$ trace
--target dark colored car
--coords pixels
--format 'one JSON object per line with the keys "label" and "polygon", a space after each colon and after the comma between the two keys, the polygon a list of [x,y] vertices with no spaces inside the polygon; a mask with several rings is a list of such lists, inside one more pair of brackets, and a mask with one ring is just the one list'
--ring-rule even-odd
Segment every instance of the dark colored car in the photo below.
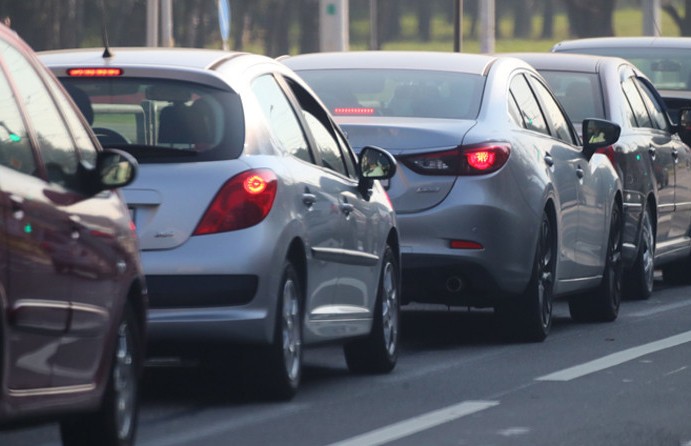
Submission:
{"label": "dark colored car", "polygon": [[631,63],[621,58],[575,54],[534,53],[518,55],[536,68],[548,82],[576,125],[587,118],[607,119],[617,123],[621,128],[621,135],[617,143],[602,150],[611,160],[623,182],[625,223],[623,246],[623,253],[627,274],[624,282],[628,298],[648,298],[653,288],[654,268],[661,266],[665,280],[676,282],[688,279],[687,268],[691,241],[691,149],[680,139],[677,126],[671,123],[663,100],[645,74]]}
{"label": "dark colored car", "polygon": [[136,432],[138,380],[143,358],[147,294],[138,251],[138,241],[126,205],[115,188],[126,185],[134,179],[138,165],[128,153],[102,149],[77,108],[54,77],[38,60],[29,47],[7,28],[0,26],[0,214],[0,374],[0,423],[5,427],[36,420],[60,420],[63,445],[133,445]]}
{"label": "dark colored car", "polygon": [[[525,62],[512,57],[434,52],[382,51],[301,54],[281,60],[308,82],[330,109],[356,149],[370,141],[394,154],[400,166],[388,185],[401,233],[404,302],[431,302],[463,306],[494,307],[508,335],[526,340],[543,341],[551,328],[553,298],[568,298],[572,317],[577,320],[613,321],[618,315],[621,293],[621,182],[607,157],[593,152],[618,138],[618,125],[602,120],[584,121],[584,144],[543,78]],[[608,129],[606,138],[597,142],[588,139],[596,129]]]}
{"label": "dark colored car", "polygon": [[671,118],[677,123],[677,111],[684,107],[691,107],[691,38],[687,37],[603,37],[599,38],[578,39],[559,42],[552,48],[553,52],[579,53],[619,57],[626,59],[638,67],[650,80],[657,89],[669,108]]}

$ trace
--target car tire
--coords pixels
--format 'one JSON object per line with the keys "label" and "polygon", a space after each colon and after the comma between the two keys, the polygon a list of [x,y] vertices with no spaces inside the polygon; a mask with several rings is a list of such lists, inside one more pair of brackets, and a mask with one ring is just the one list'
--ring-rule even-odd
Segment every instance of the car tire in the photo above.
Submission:
{"label": "car tire", "polygon": [[67,418],[60,422],[60,430],[63,446],[133,446],[137,427],[139,378],[143,360],[138,327],[133,313],[130,308],[126,307],[122,320],[119,324],[111,368],[102,403],[96,412]]}
{"label": "car tire", "polygon": [[301,380],[302,370],[302,345],[303,341],[302,324],[302,289],[298,275],[292,263],[286,260],[283,269],[279,290],[273,343],[265,348],[260,354],[260,365],[253,371],[259,379],[259,394],[273,400],[288,400],[294,397],[297,392]]}
{"label": "car tire", "polygon": [[346,362],[350,371],[356,373],[389,373],[395,366],[397,361],[400,326],[400,288],[399,267],[397,259],[391,247],[387,245],[384,252],[376,299],[371,333],[366,337],[351,341],[344,345],[344,350]]}
{"label": "car tire", "polygon": [[531,342],[541,342],[548,336],[552,323],[552,305],[554,281],[556,265],[556,235],[554,225],[548,214],[544,212],[541,220],[530,282],[522,296],[518,296],[516,301],[505,302],[496,307],[496,314],[506,335],[510,338]]}
{"label": "car tire", "polygon": [[602,281],[599,287],[595,292],[576,295],[569,299],[569,308],[572,319],[581,322],[612,322],[618,317],[622,294],[623,271],[622,250],[622,214],[619,205],[614,205],[612,212],[605,264]]}
{"label": "car tire", "polygon": [[654,282],[654,262],[655,240],[650,209],[646,205],[641,222],[641,231],[638,255],[631,268],[626,271],[624,283],[625,285],[625,296],[630,299],[641,300],[648,299],[652,293]]}

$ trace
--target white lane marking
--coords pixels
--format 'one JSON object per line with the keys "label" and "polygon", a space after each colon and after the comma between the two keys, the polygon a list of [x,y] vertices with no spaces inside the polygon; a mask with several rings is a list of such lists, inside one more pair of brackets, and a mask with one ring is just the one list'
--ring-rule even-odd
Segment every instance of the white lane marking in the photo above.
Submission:
{"label": "white lane marking", "polygon": [[684,307],[691,305],[691,301],[686,301],[682,302],[665,305],[657,306],[654,308],[633,313],[628,316],[632,317],[644,317],[649,316],[668,311]]}
{"label": "white lane marking", "polygon": [[381,445],[454,420],[495,406],[500,403],[496,401],[467,401],[431,412],[399,422],[341,441],[334,443],[328,446],[374,446]]}
{"label": "white lane marking", "polygon": [[588,362],[546,375],[536,378],[537,381],[568,381],[627,362],[645,355],[669,348],[689,342],[691,342],[691,330],[683,333],[653,342],[628,349]]}

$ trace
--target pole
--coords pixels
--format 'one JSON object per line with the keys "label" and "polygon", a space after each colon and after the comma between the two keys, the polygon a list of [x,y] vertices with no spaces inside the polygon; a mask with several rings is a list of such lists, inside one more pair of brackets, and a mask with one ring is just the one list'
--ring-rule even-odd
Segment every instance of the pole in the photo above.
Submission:
{"label": "pole", "polygon": [[173,47],[173,35],[172,31],[173,27],[172,10],[172,0],[161,0],[161,19],[162,43],[161,41],[163,47]]}
{"label": "pole", "polygon": [[370,18],[370,31],[369,50],[380,50],[379,43],[378,18],[378,0],[369,0]]}
{"label": "pole", "polygon": [[495,50],[495,0],[483,0],[479,2],[480,4],[481,41],[481,53],[493,53]]}
{"label": "pole", "polygon": [[463,0],[456,0],[454,3],[454,52],[462,52],[463,26]]}
{"label": "pole", "polygon": [[643,35],[648,36],[659,36],[661,32],[660,27],[660,0],[643,0]]}
{"label": "pole", "polygon": [[158,21],[159,17],[158,4],[158,0],[147,0],[146,16],[147,24],[146,45],[150,47],[154,47],[158,46]]}

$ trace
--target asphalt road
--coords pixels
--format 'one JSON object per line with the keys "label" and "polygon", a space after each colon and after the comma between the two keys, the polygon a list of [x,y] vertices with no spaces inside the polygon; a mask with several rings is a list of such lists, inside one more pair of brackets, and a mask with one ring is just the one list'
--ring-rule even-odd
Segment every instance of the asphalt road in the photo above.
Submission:
{"label": "asphalt road", "polygon": [[[340,347],[330,346],[307,350],[304,383],[295,399],[286,403],[264,402],[246,394],[240,379],[227,368],[177,367],[150,367],[146,371],[138,446],[318,445],[359,446],[380,445],[515,445],[691,446],[691,287],[665,287],[659,283],[648,301],[624,301],[618,321],[602,324],[577,324],[570,320],[566,303],[556,303],[554,328],[545,342],[537,344],[507,343],[499,337],[491,311],[450,310],[440,307],[408,307],[404,309],[402,351],[398,365],[389,376],[352,376],[347,370]],[[56,424],[50,424],[0,432],[0,446],[50,446],[59,444]]]}

